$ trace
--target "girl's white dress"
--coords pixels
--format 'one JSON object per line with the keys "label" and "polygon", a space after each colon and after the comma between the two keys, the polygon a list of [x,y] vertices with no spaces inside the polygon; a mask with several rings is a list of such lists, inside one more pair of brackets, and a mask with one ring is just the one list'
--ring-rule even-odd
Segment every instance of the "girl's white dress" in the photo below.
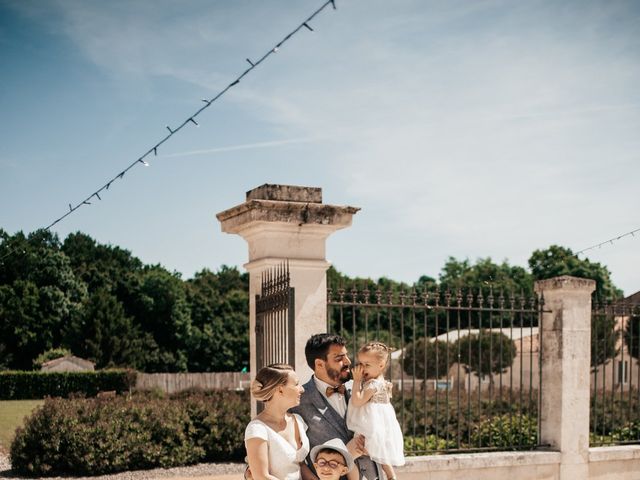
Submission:
{"label": "girl's white dress", "polygon": [[365,382],[362,386],[363,390],[374,390],[374,394],[366,404],[356,407],[350,401],[347,412],[347,427],[356,433],[364,435],[365,439],[365,447],[371,459],[380,464],[399,466],[405,464],[403,449],[403,435],[393,407],[390,402],[392,387],[391,383],[382,379],[372,379]]}
{"label": "girl's white dress", "polygon": [[251,438],[260,438],[267,441],[268,445],[268,451],[269,473],[281,480],[298,480],[301,478],[300,471],[300,463],[304,461],[310,450],[308,438],[306,434],[307,426],[303,419],[298,414],[293,414],[294,420],[297,424],[302,444],[300,448],[296,448],[292,445],[279,434],[261,420],[255,419],[249,422],[245,430],[245,441]]}

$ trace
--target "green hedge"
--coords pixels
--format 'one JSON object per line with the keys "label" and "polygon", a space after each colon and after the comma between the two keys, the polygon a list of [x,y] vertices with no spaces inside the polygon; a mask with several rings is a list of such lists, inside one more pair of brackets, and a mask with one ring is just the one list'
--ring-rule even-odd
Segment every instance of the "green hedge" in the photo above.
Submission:
{"label": "green hedge", "polygon": [[77,372],[43,372],[21,371],[8,371],[0,372],[0,400],[41,399],[48,396],[57,397],[67,397],[72,394],[79,394],[89,396],[94,396],[101,391],[107,391],[128,392],[135,384],[136,372],[132,370],[115,370],[108,370]]}
{"label": "green hedge", "polygon": [[479,448],[484,447],[491,447],[505,450],[534,448],[537,444],[537,420],[527,415],[514,414],[516,415],[501,415],[481,421],[475,428],[471,438],[471,444]]}
{"label": "green hedge", "polygon": [[26,476],[59,475],[97,475],[129,470],[161,467],[166,468],[206,461],[225,461],[242,460],[244,454],[243,433],[250,418],[249,399],[247,392],[218,391],[214,392],[187,394],[172,398],[157,398],[151,395],[135,395],[131,397],[99,398],[49,399],[27,419],[24,427],[17,430],[10,451],[13,473]]}

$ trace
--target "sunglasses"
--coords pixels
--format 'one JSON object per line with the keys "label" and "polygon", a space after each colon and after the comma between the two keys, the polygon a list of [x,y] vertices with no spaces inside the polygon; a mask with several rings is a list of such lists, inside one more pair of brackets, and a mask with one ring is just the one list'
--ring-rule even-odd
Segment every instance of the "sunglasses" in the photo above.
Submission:
{"label": "sunglasses", "polygon": [[346,466],[346,465],[333,460],[327,461],[323,459],[320,459],[315,462],[315,465],[321,468],[323,468],[327,466],[332,469],[336,469],[340,466]]}

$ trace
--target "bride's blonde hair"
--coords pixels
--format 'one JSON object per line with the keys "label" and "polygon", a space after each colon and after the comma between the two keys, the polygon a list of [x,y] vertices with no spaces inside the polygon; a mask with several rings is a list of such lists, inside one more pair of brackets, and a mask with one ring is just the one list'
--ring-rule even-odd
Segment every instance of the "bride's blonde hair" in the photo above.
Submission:
{"label": "bride's blonde hair", "polygon": [[270,401],[276,390],[279,386],[286,385],[289,378],[289,372],[295,371],[289,364],[272,364],[260,369],[252,383],[251,388],[251,395],[257,400],[264,402]]}

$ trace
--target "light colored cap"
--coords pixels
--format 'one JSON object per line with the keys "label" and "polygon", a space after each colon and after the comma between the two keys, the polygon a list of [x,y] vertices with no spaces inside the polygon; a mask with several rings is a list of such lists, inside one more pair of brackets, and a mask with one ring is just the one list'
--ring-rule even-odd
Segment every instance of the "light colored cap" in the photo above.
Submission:
{"label": "light colored cap", "polygon": [[311,460],[315,463],[318,452],[325,450],[333,450],[341,454],[344,458],[348,470],[351,470],[354,466],[354,461],[346,446],[342,440],[338,438],[334,438],[329,440],[322,444],[316,446],[311,449],[310,454]]}

